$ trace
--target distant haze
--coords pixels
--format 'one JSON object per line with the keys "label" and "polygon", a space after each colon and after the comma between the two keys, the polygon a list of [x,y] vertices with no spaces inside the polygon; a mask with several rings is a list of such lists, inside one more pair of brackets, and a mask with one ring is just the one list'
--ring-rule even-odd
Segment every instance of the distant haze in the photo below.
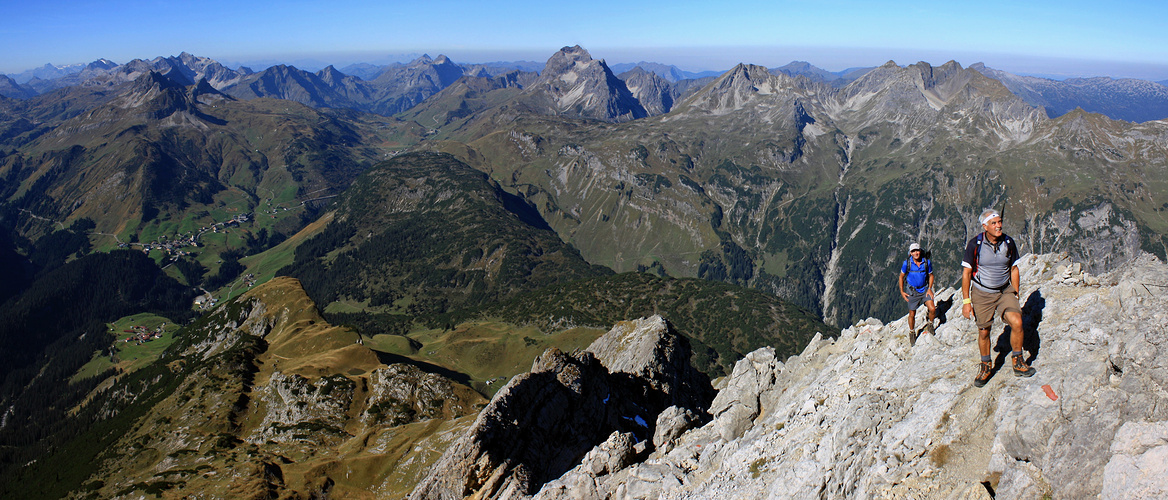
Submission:
{"label": "distant haze", "polygon": [[1167,2],[1034,1],[1022,3],[991,0],[974,4],[940,2],[835,0],[814,2],[738,1],[711,3],[650,1],[633,3],[598,0],[587,5],[521,0],[504,4],[443,0],[428,2],[347,2],[326,5],[309,2],[231,2],[208,0],[198,4],[196,13],[188,3],[115,0],[97,3],[8,2],[0,19],[0,73],[17,73],[49,63],[59,65],[88,62],[104,57],[119,63],[188,52],[230,63],[265,65],[303,61],[306,69],[329,64],[339,67],[360,62],[383,64],[406,54],[444,54],[461,63],[519,60],[543,61],[562,46],[580,45],[611,63],[649,61],[675,65],[687,71],[724,70],[741,61],[775,68],[798,59],[835,72],[850,67],[877,66],[891,59],[903,65],[923,61],[938,65],[953,59],[965,66],[979,62],[1011,72],[1055,77],[1104,76],[1168,80],[1168,31],[1159,26],[1168,16]]}

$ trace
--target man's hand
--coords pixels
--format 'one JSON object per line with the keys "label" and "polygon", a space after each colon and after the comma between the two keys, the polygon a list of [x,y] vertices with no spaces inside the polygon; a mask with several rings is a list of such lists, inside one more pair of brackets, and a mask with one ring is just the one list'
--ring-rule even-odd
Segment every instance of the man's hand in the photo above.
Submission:
{"label": "man's hand", "polygon": [[970,319],[972,314],[972,308],[971,304],[963,304],[962,311],[963,317],[967,319]]}
{"label": "man's hand", "polygon": [[909,299],[907,293],[906,293],[902,290],[900,293],[904,301],[905,299],[906,303]]}

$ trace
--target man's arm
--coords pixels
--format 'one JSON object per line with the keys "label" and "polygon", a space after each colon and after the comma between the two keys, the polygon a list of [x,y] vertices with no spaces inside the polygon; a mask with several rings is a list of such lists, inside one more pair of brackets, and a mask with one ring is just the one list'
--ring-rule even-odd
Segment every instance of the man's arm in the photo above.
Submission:
{"label": "man's arm", "polygon": [[963,300],[962,311],[963,317],[969,319],[972,314],[972,307],[970,302],[971,298],[970,292],[972,273],[972,269],[968,267],[963,267],[962,286],[962,294]]}
{"label": "man's arm", "polygon": [[1019,296],[1020,292],[1020,274],[1019,269],[1015,264],[1011,269],[1010,279],[1016,296]]}
{"label": "man's arm", "polygon": [[907,301],[908,297],[904,290],[904,286],[906,275],[906,273],[900,272],[898,280],[898,288],[901,295],[903,299]]}
{"label": "man's arm", "polygon": [[928,275],[928,283],[927,296],[931,298],[934,296],[933,287],[934,289],[934,275],[930,272]]}

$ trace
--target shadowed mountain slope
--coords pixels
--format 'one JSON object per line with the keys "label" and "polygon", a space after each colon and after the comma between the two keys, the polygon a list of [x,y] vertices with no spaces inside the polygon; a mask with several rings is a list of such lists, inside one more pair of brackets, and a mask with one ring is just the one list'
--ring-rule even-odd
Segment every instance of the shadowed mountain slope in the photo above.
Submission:
{"label": "shadowed mountain slope", "polygon": [[551,284],[610,273],[607,269],[586,263],[574,248],[564,244],[525,201],[504,191],[486,175],[445,154],[404,154],[369,170],[339,199],[334,219],[321,233],[299,247],[293,264],[279,273],[299,277],[315,300],[325,305],[337,302],[357,303],[378,312],[436,313],[508,298],[519,292],[538,289]]}
{"label": "shadowed mountain slope", "polygon": [[[85,429],[80,436],[13,473],[4,484],[5,498],[59,498],[71,491],[107,498],[134,494],[196,494],[226,497],[349,495],[378,491],[391,496],[404,496],[422,470],[446,446],[443,431],[466,424],[458,418],[477,412],[485,402],[475,391],[408,365],[382,365],[374,353],[359,343],[357,333],[325,323],[296,281],[282,277],[260,286],[182,329],[176,342],[151,366],[130,374],[110,377],[66,424]],[[47,473],[58,479],[42,488],[29,489],[26,482]]]}

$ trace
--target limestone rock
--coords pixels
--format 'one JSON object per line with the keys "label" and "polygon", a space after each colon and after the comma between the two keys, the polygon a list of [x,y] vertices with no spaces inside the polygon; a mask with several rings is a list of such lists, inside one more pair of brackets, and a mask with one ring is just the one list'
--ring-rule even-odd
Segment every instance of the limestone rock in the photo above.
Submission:
{"label": "limestone rock", "polygon": [[263,421],[247,440],[257,445],[270,441],[280,442],[300,440],[310,434],[319,442],[330,437],[348,436],[343,430],[347,417],[346,413],[352,403],[355,386],[353,381],[342,375],[323,377],[313,381],[296,374],[288,375],[276,371],[271,377],[267,386],[257,389],[266,410]]}
{"label": "limestone rock", "polygon": [[[705,408],[714,394],[708,377],[697,370],[690,363],[691,350],[687,340],[675,332],[661,316],[656,315],[649,318],[620,322],[586,349],[595,355],[610,373],[631,375],[647,382],[653,393],[665,396],[665,406],[675,405],[687,408]],[[645,397],[654,397],[651,393]]]}
{"label": "limestone rock", "polygon": [[1104,486],[1101,496],[1106,499],[1133,498],[1168,498],[1168,455],[1168,420],[1151,423],[1127,422],[1119,429],[1109,450],[1114,454],[1104,469]]}
{"label": "limestone rock", "polygon": [[723,439],[730,440],[741,436],[761,411],[761,395],[774,386],[777,374],[782,367],[782,363],[776,359],[774,348],[767,347],[750,353],[736,364],[731,376],[727,380],[727,386],[718,393],[711,405],[709,413],[714,416],[716,426]]}
{"label": "limestone rock", "polygon": [[472,404],[481,400],[481,396],[470,391],[467,387],[454,384],[450,379],[436,374],[424,372],[416,366],[398,363],[374,370],[369,377],[369,394],[360,418],[366,424],[379,423],[397,425],[432,418],[442,418],[447,419],[472,413]]}
{"label": "limestone rock", "polygon": [[676,438],[702,421],[702,416],[692,409],[670,406],[658,415],[652,443],[655,449],[668,452]]}
{"label": "limestone rock", "polygon": [[937,294],[941,323],[934,335],[924,335],[910,347],[906,317],[890,322],[866,321],[844,330],[838,339],[815,338],[801,354],[779,363],[768,349],[759,349],[739,363],[710,408],[715,419],[678,437],[669,451],[657,450],[644,461],[617,472],[576,482],[579,498],[1037,498],[1164,498],[1168,485],[1168,333],[1168,300],[1145,284],[1163,284],[1168,266],[1147,254],[1098,278],[1099,286],[1066,286],[1064,274],[1083,275],[1064,255],[1026,255],[1020,261],[1026,354],[1038,373],[1030,378],[1017,378],[1006,365],[1010,339],[999,320],[991,333],[997,371],[984,388],[972,387],[978,353],[974,322],[961,316],[960,297],[952,288]]}
{"label": "limestone rock", "polygon": [[448,449],[410,495],[411,499],[459,499],[472,495],[478,498],[525,498],[536,493],[545,484],[574,469],[580,474],[566,476],[556,487],[566,494],[595,489],[593,476],[608,476],[625,467],[638,452],[635,443],[652,438],[658,415],[665,407],[682,403],[704,408],[713,394],[708,379],[688,366],[689,344],[658,317],[619,324],[584,351],[568,354],[551,348],[534,361],[531,371],[517,376],[501,389],[467,432]]}

